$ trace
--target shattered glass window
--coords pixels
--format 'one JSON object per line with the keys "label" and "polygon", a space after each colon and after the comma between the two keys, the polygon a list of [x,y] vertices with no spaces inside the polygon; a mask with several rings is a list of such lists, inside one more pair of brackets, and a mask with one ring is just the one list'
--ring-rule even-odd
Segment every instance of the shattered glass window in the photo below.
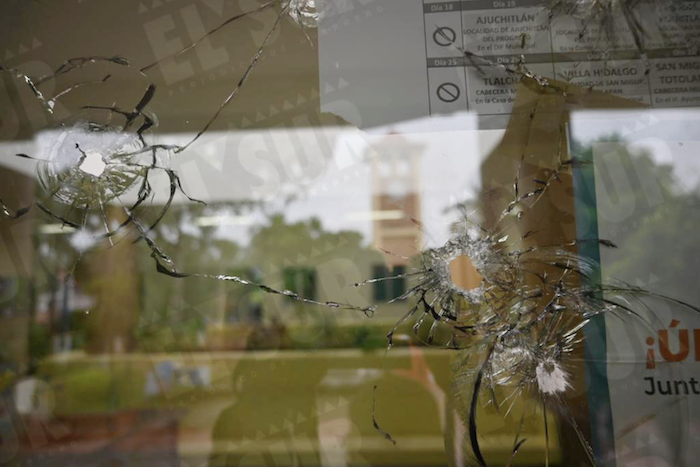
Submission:
{"label": "shattered glass window", "polygon": [[700,454],[700,293],[698,285],[700,206],[700,4],[697,0],[147,0],[97,1],[4,0],[0,10],[0,466],[471,466],[692,467]]}

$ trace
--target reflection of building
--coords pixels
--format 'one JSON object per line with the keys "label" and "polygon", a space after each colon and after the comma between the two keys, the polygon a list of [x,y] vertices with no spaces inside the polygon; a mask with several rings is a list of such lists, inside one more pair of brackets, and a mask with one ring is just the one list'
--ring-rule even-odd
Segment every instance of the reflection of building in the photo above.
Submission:
{"label": "reflection of building", "polygon": [[405,265],[408,261],[400,256],[411,257],[418,251],[421,233],[417,224],[421,217],[420,202],[420,159],[424,146],[411,143],[399,135],[389,135],[380,143],[372,148],[377,155],[372,158],[373,221],[373,245],[394,254],[386,257],[389,266]]}
{"label": "reflection of building", "polygon": [[[373,275],[376,279],[391,274],[401,274],[405,272],[408,261],[420,248],[421,231],[418,225],[421,216],[420,181],[420,160],[423,150],[421,145],[411,143],[399,135],[391,134],[380,143],[372,148],[376,155],[372,159],[372,198],[373,242],[374,246],[389,253],[385,255],[385,263],[373,266]],[[405,291],[406,281],[401,279],[374,283],[374,301],[387,301],[399,296]]]}

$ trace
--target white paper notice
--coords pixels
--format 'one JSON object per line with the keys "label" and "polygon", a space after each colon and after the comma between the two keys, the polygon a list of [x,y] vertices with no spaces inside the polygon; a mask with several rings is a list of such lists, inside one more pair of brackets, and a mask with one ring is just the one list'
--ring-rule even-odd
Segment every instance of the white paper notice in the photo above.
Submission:
{"label": "white paper notice", "polygon": [[636,13],[644,33],[644,53],[640,52],[634,32],[622,15],[607,26],[596,23],[585,25],[583,19],[557,15],[551,17],[542,0],[472,0],[450,1],[426,0],[324,0],[329,6],[320,8],[319,53],[322,110],[335,113],[363,128],[386,125],[427,116],[467,111],[479,114],[484,122],[504,123],[513,106],[517,77],[495,67],[481,66],[463,55],[463,49],[491,62],[514,65],[521,62],[535,74],[607,92],[659,108],[699,106],[700,99],[700,1],[674,1],[671,8],[658,5],[645,5]]}

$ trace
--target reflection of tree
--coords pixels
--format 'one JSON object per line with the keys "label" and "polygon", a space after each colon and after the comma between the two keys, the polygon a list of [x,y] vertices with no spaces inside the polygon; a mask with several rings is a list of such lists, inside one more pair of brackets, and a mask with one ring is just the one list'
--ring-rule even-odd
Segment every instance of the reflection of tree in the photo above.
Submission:
{"label": "reflection of tree", "polygon": [[[322,289],[327,288],[325,283],[329,278],[323,276],[323,270],[335,268],[337,260],[345,260],[355,266],[369,270],[369,264],[381,262],[381,254],[364,245],[361,233],[347,230],[332,232],[324,229],[320,220],[316,217],[289,223],[281,213],[270,216],[266,224],[253,228],[251,242],[244,256],[245,264],[263,271],[267,284],[284,286],[284,271],[293,267],[307,275],[314,284],[316,297],[308,297],[323,300],[327,299],[345,301],[343,297],[325,296]],[[333,272],[342,275],[347,271],[334,270]],[[296,302],[297,307],[308,308],[306,305]],[[294,291],[303,295],[304,289]],[[347,288],[353,284],[341,284]]]}
{"label": "reflection of tree", "polygon": [[[240,248],[234,241],[217,237],[216,229],[198,226],[197,221],[204,216],[207,208],[199,205],[184,205],[171,209],[156,230],[157,240],[173,259],[180,270],[205,273],[218,272],[228,272],[238,264]],[[144,274],[145,300],[154,302],[158,305],[151,307],[160,319],[167,317],[178,319],[173,314],[173,307],[186,296],[190,303],[200,303],[218,292],[217,287],[197,281],[196,287],[189,287],[189,281],[173,281],[171,277],[155,273],[149,254],[144,247],[141,257],[141,267]]]}
{"label": "reflection of tree", "polygon": [[[153,350],[165,350],[196,346],[197,335],[203,333],[207,322],[218,319],[216,304],[223,300],[224,284],[195,278],[180,280],[161,274],[154,270],[150,251],[142,244],[139,260],[142,279],[140,295],[144,306],[142,325],[138,331],[140,341]],[[198,225],[201,218],[209,218],[219,215],[239,215],[250,208],[246,202],[204,206],[196,204],[173,206],[152,233],[158,243],[172,258],[180,270],[201,273],[233,273],[240,262],[241,247],[234,241],[218,234],[217,228]],[[167,328],[173,334],[164,341],[157,335]]]}
{"label": "reflection of tree", "polygon": [[[626,184],[614,179],[602,164],[597,172],[599,181],[607,187],[609,200],[597,200],[597,218],[608,225],[609,239],[618,245],[617,250],[607,250],[604,272],[606,276],[639,280],[655,290],[662,291],[666,295],[692,303],[700,303],[700,291],[696,286],[696,280],[689,272],[697,269],[697,233],[700,229],[700,195],[697,191],[683,192],[674,179],[672,164],[658,164],[647,151],[631,153],[620,137],[612,136],[590,146],[574,143],[574,152],[590,160],[597,144],[614,143],[615,162],[621,169],[615,173],[623,173],[627,177]],[[615,210],[620,206],[632,206],[631,215],[621,218]],[[606,149],[599,154],[605,160]]]}
{"label": "reflection of tree", "polygon": [[333,245],[334,249],[341,249],[340,253],[358,253],[366,249],[362,245],[363,239],[361,233],[353,231],[342,231],[335,233],[324,230],[321,221],[315,217],[309,219],[291,223],[287,222],[283,214],[274,214],[269,219],[269,223],[253,229],[253,237],[246,258],[250,264],[264,265],[272,263],[281,263],[285,260],[292,261],[300,254],[308,257],[307,261],[313,262],[317,261],[312,257],[312,249],[322,247],[328,244]]}
{"label": "reflection of tree", "polygon": [[[351,231],[332,232],[325,229],[318,218],[288,222],[282,214],[276,214],[269,217],[266,223],[252,229],[252,239],[245,255],[245,264],[263,272],[265,284],[292,290],[308,298],[319,300],[338,300],[352,303],[358,301],[337,295],[349,290],[357,291],[350,282],[343,284],[332,283],[336,278],[328,277],[329,271],[342,277],[349,272],[341,270],[346,260],[353,267],[358,267],[369,271],[369,264],[381,262],[381,255],[363,244],[363,237],[359,232]],[[321,307],[307,305],[295,300],[267,297],[266,306],[276,303],[269,312],[284,319],[284,313],[293,313],[293,319],[305,325],[310,332],[308,338],[318,342],[328,335],[334,316]],[[345,290],[334,290],[334,286],[338,286]]]}
{"label": "reflection of tree", "polygon": [[[75,316],[81,317],[79,328],[71,328],[74,345],[86,338],[86,345],[96,351],[104,351],[114,347],[115,339],[122,342],[116,346],[128,351],[132,344],[153,351],[201,347],[203,335],[212,322],[249,325],[269,324],[272,319],[285,321],[291,319],[319,328],[309,334],[320,338],[330,324],[327,310],[282,297],[267,294],[257,288],[197,277],[178,279],[156,272],[145,242],[126,237],[111,248],[99,248],[84,252],[74,272],[75,291],[70,293],[88,297],[93,304],[90,310],[68,310],[72,322]],[[332,232],[324,228],[320,220],[313,218],[290,222],[281,214],[274,214],[254,226],[237,225],[229,232],[226,223],[248,218],[259,206],[243,201],[205,206],[194,204],[172,206],[156,228],[150,233],[166,253],[172,257],[179,270],[187,273],[234,275],[281,289],[291,289],[308,298],[359,301],[343,294],[360,294],[351,284],[382,260],[382,255],[366,246],[360,233],[353,231]],[[39,255],[49,283],[59,283],[75,262],[78,255],[72,247],[69,233],[42,239],[43,248]],[[358,276],[347,279],[349,268],[359,269]],[[113,215],[115,222],[119,217],[116,207]],[[242,239],[247,237],[251,240],[243,246]],[[221,219],[225,228],[216,223]]]}
{"label": "reflection of tree", "polygon": [[[700,228],[700,198],[697,193],[676,195],[656,213],[645,217],[640,224],[628,237],[611,269],[611,273],[621,277],[627,277],[640,271],[651,272],[658,271],[659,281],[649,285],[654,289],[661,290],[669,296],[695,304],[700,303],[700,290],[697,286],[697,278],[691,271],[697,271],[698,263],[698,248],[697,233]],[[649,280],[649,277],[642,277],[641,280]]]}
{"label": "reflection of tree", "polygon": [[[381,255],[363,244],[362,234],[352,231],[331,232],[325,229],[319,219],[313,218],[290,222],[281,214],[269,215],[263,223],[248,227],[237,227],[240,234],[246,230],[251,239],[247,245],[240,245],[221,233],[216,225],[204,225],[196,220],[226,213],[231,218],[245,215],[252,206],[229,203],[206,207],[189,205],[170,210],[156,231],[157,239],[166,252],[172,257],[179,270],[189,273],[228,274],[281,289],[289,289],[306,297],[321,300],[337,298],[334,291],[327,291],[329,277],[323,277],[323,270],[333,269],[333,273],[344,274],[337,270],[335,262],[344,257],[351,266],[381,261]],[[143,308],[149,319],[144,320],[147,332],[158,333],[162,327],[170,327],[173,333],[190,334],[203,331],[210,322],[247,326],[271,325],[272,319],[285,321],[289,318],[326,328],[328,311],[284,297],[267,294],[258,288],[194,277],[182,280],[154,272],[148,253],[144,251],[140,261],[143,278],[142,300],[148,304]],[[297,276],[287,274],[291,271],[304,273]],[[176,336],[180,342],[186,341],[185,336]],[[352,290],[351,283],[342,285]]]}

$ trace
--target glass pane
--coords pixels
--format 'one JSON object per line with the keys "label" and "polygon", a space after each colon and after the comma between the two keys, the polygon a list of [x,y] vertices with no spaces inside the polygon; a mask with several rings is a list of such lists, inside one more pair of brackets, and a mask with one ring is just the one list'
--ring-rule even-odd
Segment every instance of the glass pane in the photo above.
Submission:
{"label": "glass pane", "polygon": [[700,300],[696,285],[700,114],[700,2],[689,0],[271,0],[144,0],[60,2],[5,0],[0,7],[0,462],[10,466],[438,466],[693,466],[700,451],[696,444]]}

